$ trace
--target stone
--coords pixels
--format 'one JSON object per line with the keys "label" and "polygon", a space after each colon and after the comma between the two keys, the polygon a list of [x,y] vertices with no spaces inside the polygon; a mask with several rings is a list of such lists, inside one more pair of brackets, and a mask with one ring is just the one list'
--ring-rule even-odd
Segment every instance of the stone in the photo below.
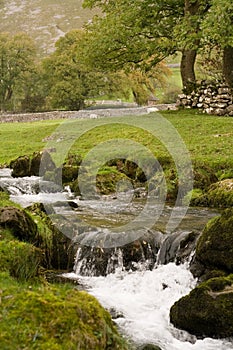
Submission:
{"label": "stone", "polygon": [[232,104],[227,107],[227,111],[228,113],[233,112],[233,104]]}
{"label": "stone", "polygon": [[162,349],[158,346],[153,344],[147,344],[143,345],[136,349],[139,350],[160,350]]}
{"label": "stone", "polygon": [[217,269],[224,270],[228,272],[233,272],[233,213],[233,209],[226,209],[221,215],[214,218],[208,222],[202,234],[198,240],[196,250],[196,259],[202,263],[206,267],[210,269]]}
{"label": "stone", "polygon": [[10,162],[10,168],[13,169],[11,175],[14,177],[22,177],[29,176],[30,174],[30,158],[27,156],[21,156],[17,158],[17,159]]}
{"label": "stone", "polygon": [[220,87],[218,90],[218,94],[221,95],[225,94],[229,94],[230,90],[228,87]]}
{"label": "stone", "polygon": [[56,168],[55,164],[52,159],[51,155],[45,150],[46,151],[36,152],[34,153],[31,160],[30,169],[30,175],[38,176],[42,176],[48,171],[52,171]]}
{"label": "stone", "polygon": [[229,275],[228,277],[219,277],[210,279],[207,281],[202,283],[190,292],[190,294],[182,298],[175,303],[170,310],[170,321],[176,327],[187,331],[199,337],[206,337],[221,338],[232,337],[233,333],[233,275]]}
{"label": "stone", "polygon": [[213,112],[214,115],[223,116],[226,114],[227,114],[227,112],[226,108],[216,108]]}
{"label": "stone", "polygon": [[37,176],[43,176],[46,172],[47,171],[52,171],[56,168],[54,163],[50,155],[47,151],[43,151],[41,152],[35,152],[32,157],[26,156],[21,156],[14,160],[10,162],[10,168],[13,169],[12,172],[12,176],[14,177]]}
{"label": "stone", "polygon": [[32,243],[36,241],[37,230],[37,226],[29,214],[28,214],[23,210],[21,210],[17,208],[8,206],[9,207],[6,207],[0,208],[0,226],[6,227],[10,229],[15,237],[22,241],[26,241]]}

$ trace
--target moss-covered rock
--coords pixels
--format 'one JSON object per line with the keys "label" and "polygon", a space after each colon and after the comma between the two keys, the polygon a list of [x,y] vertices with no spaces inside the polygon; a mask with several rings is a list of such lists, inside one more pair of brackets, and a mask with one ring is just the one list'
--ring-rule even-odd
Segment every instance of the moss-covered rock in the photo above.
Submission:
{"label": "moss-covered rock", "polygon": [[190,294],[182,298],[173,305],[170,311],[170,319],[174,326],[178,328],[183,329],[199,337],[216,337],[220,338],[231,337],[233,336],[233,275],[226,277],[220,277],[211,279],[206,282],[200,284],[200,285],[190,292]]}
{"label": "moss-covered rock", "polygon": [[197,189],[197,188],[203,190],[207,190],[212,184],[217,182],[219,180],[218,179],[215,173],[214,169],[205,164],[194,164],[194,185],[193,187]]}
{"label": "moss-covered rock", "polygon": [[217,207],[222,208],[233,207],[233,179],[226,179],[221,181],[220,181],[212,185],[207,193],[208,206],[212,207]]}
{"label": "moss-covered rock", "polygon": [[111,320],[110,314],[101,307],[97,300],[85,292],[78,291],[69,285],[52,286],[20,285],[9,277],[6,273],[0,273],[1,298],[0,309],[1,318],[0,329],[0,340],[1,348],[11,350],[19,349],[54,350],[74,350],[78,349],[87,350],[91,349],[102,350],[126,350],[127,346],[124,341],[119,335]]}
{"label": "moss-covered rock", "polygon": [[193,196],[192,197],[191,201],[191,205],[198,206],[214,207],[219,208],[225,208],[232,207],[233,205],[233,179],[224,179],[224,180],[216,182],[210,186],[209,187],[207,191],[195,191]]}
{"label": "moss-covered rock", "polygon": [[14,160],[10,162],[10,165],[9,165],[12,170],[12,176],[15,177],[20,177],[29,176],[30,174],[30,157],[26,156],[21,156]]}
{"label": "moss-covered rock", "polygon": [[46,151],[36,152],[31,156],[25,155],[26,156],[21,156],[16,159],[11,161],[9,166],[12,170],[12,176],[15,177],[22,177],[36,175],[34,176],[44,175],[46,171],[51,171],[55,169],[55,165],[49,153],[45,150]]}
{"label": "moss-covered rock", "polygon": [[207,224],[204,230],[197,243],[196,252],[196,259],[202,263],[203,265],[211,270],[217,269],[224,270],[228,272],[233,272],[233,209],[226,209],[221,216],[216,217],[210,220]]}
{"label": "moss-covered rock", "polygon": [[137,350],[160,350],[162,349],[158,346],[153,344],[145,344],[147,345],[143,345],[137,348]]}
{"label": "moss-covered rock", "polygon": [[[44,204],[36,203],[31,206],[27,208],[27,210],[33,218],[37,225],[37,236],[34,244],[44,252],[44,257],[43,266],[47,269],[65,270],[70,271],[72,270],[75,258],[75,248],[72,243],[70,238],[62,233],[54,223],[47,215],[46,210],[43,205]],[[69,230],[69,222],[67,222],[67,234]],[[68,220],[64,218],[63,224]]]}
{"label": "moss-covered rock", "polygon": [[0,207],[0,226],[11,229],[12,232],[15,237],[22,241],[27,241],[32,243],[36,240],[37,230],[37,226],[36,224],[27,212],[18,208],[12,206],[9,206],[5,207]]}
{"label": "moss-covered rock", "polygon": [[15,240],[7,241],[9,240],[0,240],[0,271],[9,271],[10,275],[22,281],[32,279],[39,276],[39,268],[43,258],[41,250],[32,245],[28,243],[22,242]]}

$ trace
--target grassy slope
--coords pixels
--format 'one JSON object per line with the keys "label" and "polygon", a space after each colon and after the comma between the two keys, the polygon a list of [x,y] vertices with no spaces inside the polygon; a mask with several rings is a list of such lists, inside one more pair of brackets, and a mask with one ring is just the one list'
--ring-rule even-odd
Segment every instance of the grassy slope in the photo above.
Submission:
{"label": "grassy slope", "polygon": [[[192,159],[208,164],[216,168],[220,166],[225,167],[233,167],[232,151],[233,127],[233,117],[217,117],[200,114],[194,111],[184,110],[185,111],[167,112],[163,112],[163,115],[173,124],[180,134],[190,152]],[[54,120],[52,121],[47,121],[28,123],[8,123],[0,125],[0,164],[8,164],[13,159],[21,155],[31,154],[35,151],[42,149],[46,146],[46,137],[50,136],[51,134],[62,121]],[[82,155],[99,143],[109,139],[122,138],[132,138],[148,147],[160,158],[167,155],[165,148],[155,139],[151,135],[147,135],[137,129],[133,128],[127,129],[115,125],[100,127],[92,131],[80,138],[73,151]],[[81,120],[77,122],[85,125],[85,121]]]}
{"label": "grassy slope", "polygon": [[47,54],[53,50],[55,41],[63,34],[74,28],[81,28],[85,22],[91,18],[95,12],[82,8],[82,0],[68,0],[64,1],[46,0],[32,0],[34,1],[26,0],[23,1],[19,0],[9,1],[0,2],[0,15],[1,19],[0,26],[0,31],[13,33],[20,32],[25,32],[32,36],[40,50],[43,54]]}

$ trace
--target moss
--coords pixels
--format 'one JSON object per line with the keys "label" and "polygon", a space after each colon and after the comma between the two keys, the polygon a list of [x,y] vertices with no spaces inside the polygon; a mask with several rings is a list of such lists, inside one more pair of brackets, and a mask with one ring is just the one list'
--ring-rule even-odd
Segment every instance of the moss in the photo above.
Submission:
{"label": "moss", "polygon": [[233,179],[226,179],[212,185],[209,190],[207,194],[209,206],[222,208],[233,207]]}
{"label": "moss", "polygon": [[[43,266],[47,269],[70,270],[73,268],[73,264],[75,256],[75,253],[70,239],[57,229],[57,225],[54,225],[54,222],[47,215],[44,207],[40,204],[36,203],[27,209],[28,214],[33,218],[37,225],[37,235],[34,244],[44,252]],[[67,233],[69,228],[67,223]]]}
{"label": "moss", "polygon": [[204,230],[197,243],[196,252],[196,256],[198,260],[204,264],[204,266],[214,269],[216,268],[228,271],[233,272],[233,209],[226,209],[221,216],[216,217],[210,220],[207,224]]}
{"label": "moss", "polygon": [[[191,203],[189,205],[196,206],[198,202],[200,202],[200,200],[203,196],[203,191],[201,189],[197,188],[198,189],[194,189],[188,192],[186,196],[185,196],[183,200],[183,204]],[[200,203],[198,204],[200,205]]]}
{"label": "moss", "polygon": [[9,198],[9,194],[6,192],[4,192],[0,191],[0,208],[8,206],[12,206],[13,205],[18,208],[20,207],[20,206],[16,204],[12,201]]}
{"label": "moss", "polygon": [[191,200],[191,204],[197,206],[201,206],[221,208],[225,208],[232,207],[233,205],[233,179],[226,179],[219,182],[217,182],[209,186],[208,190],[203,192],[198,196],[196,196]]}
{"label": "moss", "polygon": [[0,271],[9,271],[10,275],[22,281],[32,279],[39,276],[39,267],[42,260],[42,252],[31,244],[14,240],[9,241],[3,240],[0,243]]}
{"label": "moss", "polygon": [[233,336],[233,275],[229,275],[228,277],[224,277],[214,278],[200,284],[200,285],[190,292],[190,294],[182,298],[173,305],[170,311],[170,321],[177,327],[186,330],[191,333],[201,337],[209,336],[223,338]]}
{"label": "moss", "polygon": [[81,292],[76,290],[69,285],[53,286],[20,285],[15,282],[6,274],[0,274],[1,296],[2,301],[0,305],[1,316],[0,331],[0,341],[2,349],[14,350],[19,348],[24,349],[30,349],[42,350],[46,349],[59,350],[85,349],[108,350],[123,350],[128,348],[124,341],[119,335],[111,320],[109,313],[102,308],[96,299],[85,292]]}

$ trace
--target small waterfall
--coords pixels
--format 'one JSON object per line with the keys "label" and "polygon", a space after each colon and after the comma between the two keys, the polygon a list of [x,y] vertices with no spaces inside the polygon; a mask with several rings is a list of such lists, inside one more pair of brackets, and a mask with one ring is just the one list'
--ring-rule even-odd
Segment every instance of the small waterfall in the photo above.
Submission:
{"label": "small waterfall", "polygon": [[105,276],[118,270],[133,271],[151,270],[159,264],[167,264],[174,261],[177,264],[183,263],[189,259],[194,250],[199,233],[192,231],[180,231],[167,235],[157,232],[150,231],[148,235],[122,247],[107,249],[95,247],[83,246],[79,246],[77,252],[74,270],[77,275],[90,276]]}
{"label": "small waterfall", "polygon": [[11,176],[11,169],[5,168],[0,170],[0,187],[11,196],[9,197],[15,202],[19,204],[23,207],[26,207],[36,202],[40,202],[47,203],[45,202],[53,203],[59,201],[66,201],[66,198],[63,194],[63,188],[55,183],[49,181],[45,181],[40,177],[36,176],[20,177],[15,177],[17,178]]}

